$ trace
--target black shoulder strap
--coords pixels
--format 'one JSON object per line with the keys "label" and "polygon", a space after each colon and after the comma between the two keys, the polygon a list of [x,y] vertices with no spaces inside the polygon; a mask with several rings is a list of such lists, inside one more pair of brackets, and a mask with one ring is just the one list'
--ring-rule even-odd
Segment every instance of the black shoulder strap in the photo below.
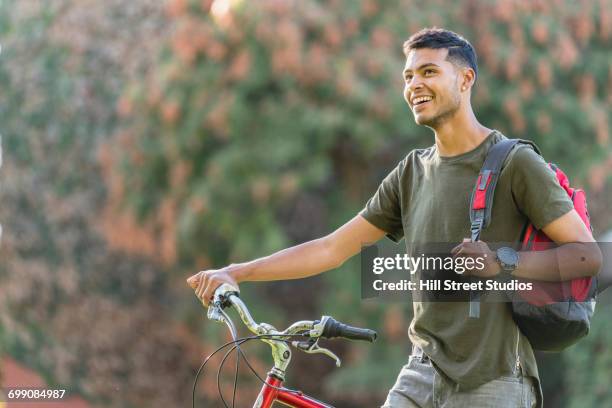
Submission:
{"label": "black shoulder strap", "polygon": [[[503,165],[511,152],[518,144],[526,144],[532,146],[537,153],[540,154],[539,148],[532,142],[519,139],[505,139],[493,145],[488,152],[480,172],[470,199],[471,241],[479,241],[482,230],[488,226],[491,220],[491,214],[493,203],[495,188],[499,178]],[[478,318],[480,314],[480,295],[476,292],[470,292],[469,318]]]}
{"label": "black shoulder strap", "polygon": [[481,231],[488,226],[491,220],[491,212],[493,203],[495,188],[504,163],[512,150],[519,144],[526,144],[532,146],[537,153],[540,154],[539,150],[533,142],[517,139],[505,139],[493,145],[488,152],[471,196],[470,207],[471,235],[472,241],[477,241],[480,237]]}

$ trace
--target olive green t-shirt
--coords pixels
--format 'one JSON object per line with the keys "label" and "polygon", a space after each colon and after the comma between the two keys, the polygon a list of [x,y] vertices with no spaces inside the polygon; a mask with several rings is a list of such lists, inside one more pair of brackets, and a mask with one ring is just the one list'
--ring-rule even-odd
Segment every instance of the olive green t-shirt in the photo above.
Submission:
{"label": "olive green t-shirt", "polygon": [[[411,151],[383,181],[360,214],[372,224],[387,232],[387,236],[396,242],[404,237],[409,254],[414,244],[437,243],[459,243],[470,236],[469,204],[472,191],[488,150],[492,145],[505,138],[500,132],[494,131],[474,150],[452,157],[441,157],[435,146]],[[469,318],[469,302],[421,302],[413,301],[414,317],[409,329],[410,340],[428,355],[438,370],[456,383],[460,389],[470,389],[502,376],[512,375],[516,373],[518,359],[526,375],[538,378],[537,366],[531,345],[518,329],[512,318],[511,309],[508,303],[481,302],[480,318]],[[570,211],[574,206],[545,162],[529,145],[519,145],[511,154],[504,165],[496,188],[490,224],[482,233],[480,239],[485,242],[519,242],[527,218],[539,229]]]}

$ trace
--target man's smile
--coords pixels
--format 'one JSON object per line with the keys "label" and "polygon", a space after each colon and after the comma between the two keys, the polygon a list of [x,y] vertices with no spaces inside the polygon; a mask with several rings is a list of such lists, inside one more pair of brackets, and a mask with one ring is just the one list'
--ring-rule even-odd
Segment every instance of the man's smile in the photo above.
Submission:
{"label": "man's smile", "polygon": [[414,112],[419,111],[423,109],[429,105],[433,100],[433,96],[417,96],[419,97],[414,97],[411,102],[412,102],[412,108]]}

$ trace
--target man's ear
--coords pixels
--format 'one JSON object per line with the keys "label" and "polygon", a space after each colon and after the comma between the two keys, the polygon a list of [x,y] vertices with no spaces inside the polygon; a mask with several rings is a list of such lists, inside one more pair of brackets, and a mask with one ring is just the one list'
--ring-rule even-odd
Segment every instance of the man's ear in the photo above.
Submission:
{"label": "man's ear", "polygon": [[475,72],[472,68],[468,67],[463,67],[460,72],[461,78],[461,89],[464,91],[472,87],[475,81],[475,76],[476,78]]}

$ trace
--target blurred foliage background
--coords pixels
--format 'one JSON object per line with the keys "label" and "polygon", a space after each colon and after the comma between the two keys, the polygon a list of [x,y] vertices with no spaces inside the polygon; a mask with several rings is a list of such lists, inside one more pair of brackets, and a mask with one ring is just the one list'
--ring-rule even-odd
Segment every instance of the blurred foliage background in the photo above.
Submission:
{"label": "blurred foliage background", "polygon": [[[554,0],[522,1],[465,0],[460,2],[395,0],[377,1],[204,0],[134,1],[55,0],[50,2],[0,0],[0,125],[4,150],[0,213],[3,229],[0,270],[0,338],[2,352],[37,370],[51,384],[64,384],[96,405],[108,407],[159,407],[188,405],[194,373],[203,357],[228,339],[225,329],[205,321],[204,312],[183,279],[199,270],[251,259],[328,233],[348,220],[364,205],[386,173],[413,148],[432,145],[431,131],[416,126],[402,96],[403,42],[418,29],[435,24],[464,34],[478,51],[480,72],[472,100],[479,121],[508,135],[535,140],[548,160],[558,163],[570,176],[573,184],[586,188],[596,236],[612,226],[610,203],[612,197],[610,131],[612,95],[612,68],[609,57],[612,34],[611,0],[587,1]],[[335,271],[304,281],[243,285],[244,298],[258,320],[281,326],[302,318],[312,319],[324,314],[378,330],[383,336],[374,346],[336,342],[329,345],[344,359],[342,370],[323,358],[294,355],[295,367],[288,384],[334,402],[339,407],[378,406],[411,350],[406,334],[412,305],[360,300],[359,260],[355,259]],[[539,356],[547,407],[602,407],[612,402],[608,381],[612,373],[612,332],[605,318],[610,308],[604,304],[597,312],[591,336],[563,353]],[[219,406],[213,372],[210,368],[197,391],[203,406]],[[248,406],[259,385],[244,371],[237,406]],[[264,345],[247,347],[255,367],[264,375],[271,361]],[[230,395],[229,372],[223,388]]]}

